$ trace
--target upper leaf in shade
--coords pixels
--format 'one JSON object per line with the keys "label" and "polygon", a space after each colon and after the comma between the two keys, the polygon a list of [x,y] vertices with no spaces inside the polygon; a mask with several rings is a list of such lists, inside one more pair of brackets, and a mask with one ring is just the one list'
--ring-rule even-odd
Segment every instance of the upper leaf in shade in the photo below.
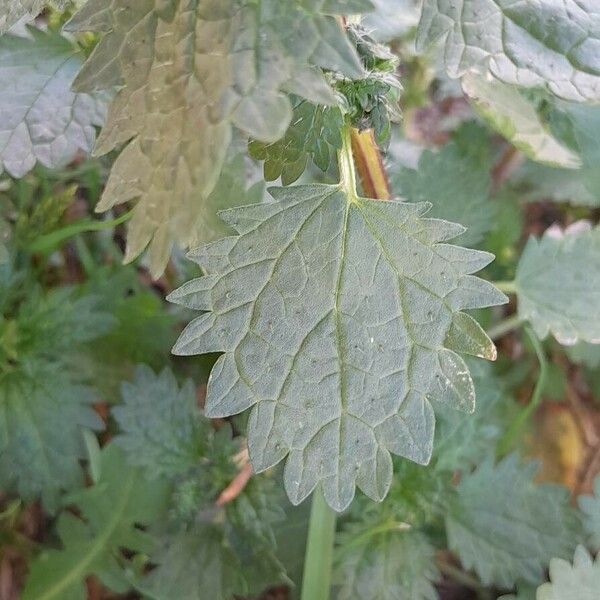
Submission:
{"label": "upper leaf in shade", "polygon": [[600,549],[600,476],[597,476],[594,483],[594,495],[590,496],[579,496],[578,503],[580,508],[584,515],[584,526],[586,531],[589,536],[592,546],[597,549]]}
{"label": "upper leaf in shade", "polygon": [[435,550],[424,535],[416,531],[399,528],[378,532],[360,524],[346,528],[340,536],[340,543],[338,551],[338,561],[333,581],[338,584],[334,598],[340,600],[437,600],[438,596],[434,584],[439,576],[435,563]]}
{"label": "upper leaf in shade", "polygon": [[278,141],[268,144],[254,140],[249,145],[250,156],[264,161],[265,180],[272,181],[280,177],[283,185],[291,184],[300,177],[311,159],[321,170],[326,171],[341,145],[341,130],[344,124],[343,115],[339,107],[316,106],[307,101],[300,101],[295,105],[292,120],[284,136]]}
{"label": "upper leaf in shade", "polygon": [[128,467],[123,454],[113,443],[101,451],[100,478],[95,485],[70,496],[69,500],[77,506],[79,518],[68,512],[64,512],[58,522],[57,528],[62,545],[61,549],[45,550],[33,561],[21,600],[59,600],[85,598],[85,579],[93,574],[105,581],[121,578],[120,553],[123,548],[133,552],[147,552],[151,547],[149,536],[139,527],[148,525],[165,516],[168,487],[163,482],[146,480],[139,469]]}
{"label": "upper leaf in shade", "polygon": [[248,446],[255,471],[267,469],[287,456],[284,480],[291,501],[299,504],[320,481],[327,501],[335,510],[343,510],[353,499],[356,485],[372,498],[381,499],[387,493],[392,473],[390,452],[427,464],[432,451],[434,417],[430,401],[436,399],[471,413],[476,395],[467,367],[456,351],[495,359],[495,348],[480,326],[462,310],[504,303],[506,297],[488,283],[471,275],[492,261],[493,255],[444,243],[465,230],[459,225],[423,216],[429,205],[375,201],[347,196],[340,185],[315,185],[271,189],[275,202],[224,211],[221,215],[240,234],[204,246],[190,254],[207,275],[189,282],[170,295],[172,301],[206,312],[187,326],[173,350],[178,354],[224,352],[214,367],[208,384],[206,414],[215,417],[235,414],[253,406],[248,425]]}
{"label": "upper leaf in shade", "polygon": [[566,560],[558,558],[552,559],[550,563],[550,583],[545,583],[537,589],[536,600],[597,600],[600,587],[600,553],[594,561],[588,551],[582,546],[577,546],[572,564]]}
{"label": "upper leaf in shade", "polygon": [[462,86],[465,93],[470,99],[478,111],[492,128],[496,130],[527,156],[535,161],[555,167],[574,169],[581,166],[581,160],[577,153],[573,151],[556,139],[537,113],[535,106],[513,87],[502,83],[490,77],[486,78],[478,75],[468,74],[463,77]]}
{"label": "upper leaf in shade", "polygon": [[95,127],[103,124],[105,104],[101,99],[87,94],[71,92],[71,85],[82,63],[82,57],[66,39],[57,34],[42,32],[30,27],[30,37],[21,37],[6,35],[0,37],[0,107],[0,171],[5,170],[14,177],[22,177],[39,162],[47,167],[61,167],[71,161],[79,151],[91,152],[96,136]]}
{"label": "upper leaf in shade", "polygon": [[445,219],[462,224],[468,229],[460,237],[460,243],[469,246],[479,243],[485,234],[493,225],[497,207],[490,199],[491,177],[490,179],[491,161],[487,147],[487,138],[482,129],[470,124],[457,132],[457,139],[441,148],[437,154],[427,150],[422,153],[417,170],[402,167],[392,174],[391,181],[397,192],[411,202],[429,201],[432,205],[431,216]]}
{"label": "upper leaf in shade", "polygon": [[545,87],[560,98],[580,102],[600,102],[600,14],[596,0],[425,0],[417,36],[417,44],[421,49],[440,39],[444,39],[444,59],[447,72],[452,77],[460,77],[471,70],[488,72],[501,81],[524,87]]}
{"label": "upper leaf in shade", "polygon": [[549,332],[562,344],[573,345],[579,340],[596,343],[600,341],[600,229],[591,227],[588,223],[579,221],[563,231],[555,225],[546,231],[541,239],[530,238],[521,256],[516,272],[516,289],[518,301],[518,312],[522,319],[529,320],[538,336],[543,339]]}
{"label": "upper leaf in shade", "polygon": [[569,556],[574,548],[580,532],[580,525],[576,514],[569,504],[568,490],[553,484],[535,484],[536,463],[521,464],[514,453],[496,465],[490,460],[484,461],[473,474],[464,474],[457,489],[458,495],[451,500],[446,518],[446,525],[449,547],[456,551],[465,569],[474,569],[484,584],[509,588],[521,580],[537,584],[543,576],[543,571],[552,557]]}
{"label": "upper leaf in shade", "polygon": [[[336,104],[336,98],[321,72],[321,67],[338,71],[349,77],[362,77],[363,71],[358,56],[332,15],[341,12],[348,3],[292,0],[264,0],[260,3],[237,0],[181,0],[167,3],[150,0],[98,0],[87,4],[69,24],[71,30],[96,30],[105,34],[75,81],[76,89],[91,90],[121,87],[111,107],[95,153],[103,154],[126,142],[127,144],[115,162],[98,210],[106,210],[119,203],[140,198],[130,225],[126,260],[132,260],[150,244],[151,270],[155,276],[164,270],[173,242],[189,248],[203,241],[197,229],[205,216],[202,206],[218,180],[235,127],[263,142],[274,142],[285,133],[293,113],[287,91],[321,104]],[[351,4],[354,9],[370,5],[363,1]]]}

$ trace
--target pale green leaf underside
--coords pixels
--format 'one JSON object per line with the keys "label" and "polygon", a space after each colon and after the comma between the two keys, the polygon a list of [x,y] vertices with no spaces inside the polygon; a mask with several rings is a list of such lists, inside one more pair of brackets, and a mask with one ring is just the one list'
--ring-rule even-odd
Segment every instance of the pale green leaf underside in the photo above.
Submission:
{"label": "pale green leaf underside", "polygon": [[345,549],[345,544],[352,544],[361,530],[345,532],[340,537],[341,560],[335,572],[334,579],[338,586],[334,598],[338,600],[439,600],[434,584],[439,575],[435,563],[435,550],[424,535],[416,531],[392,531],[370,535],[368,530],[361,532],[369,538],[367,542]]}
{"label": "pale green leaf underside", "polygon": [[[235,127],[261,141],[272,142],[283,136],[293,114],[287,92],[292,92],[319,103],[332,104],[337,100],[322,74],[321,67],[340,71],[350,77],[362,77],[362,68],[354,49],[331,14],[341,11],[341,2],[266,0],[258,3],[239,0],[182,0],[167,3],[150,0],[96,0],[87,4],[68,26],[75,31],[89,29],[106,33],[75,81],[76,89],[91,90],[122,86],[111,107],[95,153],[102,154],[128,142],[115,163],[97,210],[106,210],[116,204],[140,198],[130,226],[126,259],[131,261],[150,244],[151,270],[155,276],[164,270],[173,242],[191,248],[206,240],[197,231],[202,221],[201,206],[216,185]],[[357,8],[369,5],[362,1],[352,5]]]}
{"label": "pale green leaf underside", "polygon": [[516,147],[533,160],[556,167],[577,168],[581,166],[581,159],[577,154],[559,142],[543,123],[532,104],[514,88],[493,79],[474,74],[466,74],[462,81],[463,90],[473,103],[475,107],[492,127],[505,137]]}
{"label": "pale green leaf underside", "polygon": [[473,474],[464,475],[458,487],[458,496],[452,502],[445,520],[449,545],[458,555],[464,567],[475,570],[484,584],[510,588],[517,581],[539,582],[543,575],[543,569],[554,556],[569,556],[573,550],[578,534],[578,520],[570,506],[566,489],[551,484],[535,485],[534,478],[536,468],[533,463],[520,465],[516,455],[511,455],[495,466],[490,460],[483,463]]}
{"label": "pale green leaf underside", "polygon": [[444,58],[447,72],[452,77],[460,77],[470,70],[489,72],[500,81],[525,87],[545,87],[560,98],[581,102],[600,102],[600,10],[596,0],[425,0],[417,37],[417,45],[422,48],[440,39],[444,39]]}
{"label": "pale green leaf underside", "polygon": [[600,553],[594,561],[584,546],[578,546],[575,552],[573,564],[565,560],[556,558],[550,562],[550,575],[551,583],[546,583],[539,587],[536,596],[536,600],[597,600],[600,588]]}
{"label": "pale green leaf underside", "polygon": [[594,483],[594,495],[590,496],[580,496],[578,500],[579,507],[584,515],[584,526],[592,545],[596,549],[600,549],[600,476],[597,476]]}
{"label": "pale green leaf underside", "polygon": [[523,252],[517,268],[516,287],[519,314],[522,319],[530,321],[537,335],[542,339],[550,332],[561,344],[572,345],[579,340],[595,343],[600,342],[600,228],[591,229],[580,222],[563,232],[557,226],[547,230],[541,239],[530,238]]}
{"label": "pale green leaf underside", "polygon": [[64,166],[73,159],[78,151],[91,152],[96,136],[95,126],[102,125],[104,117],[104,102],[90,95],[72,92],[70,88],[82,62],[81,57],[67,40],[56,34],[43,33],[32,28],[28,30],[31,37],[19,37],[8,35],[0,37],[0,107],[0,172],[5,170],[14,177],[22,177],[39,162],[49,168]]}
{"label": "pale green leaf underside", "polygon": [[392,472],[390,452],[427,464],[431,454],[434,422],[430,399],[437,399],[469,412],[474,408],[474,386],[464,361],[453,351],[469,352],[492,360],[496,349],[476,322],[460,310],[503,303],[506,298],[491,285],[471,275],[492,261],[492,255],[442,243],[465,230],[446,221],[423,218],[428,205],[358,199],[350,202],[339,186],[315,185],[271,189],[276,202],[224,211],[221,216],[241,234],[202,247],[191,255],[207,275],[187,283],[171,295],[170,300],[207,312],[188,325],[175,347],[176,354],[225,353],[216,363],[209,381],[206,409],[208,416],[233,415],[253,406],[248,425],[249,452],[256,471],[262,471],[286,457],[285,486],[292,502],[301,502],[321,481],[327,502],[338,511],[350,504],[357,484],[367,495],[380,500],[387,493]]}

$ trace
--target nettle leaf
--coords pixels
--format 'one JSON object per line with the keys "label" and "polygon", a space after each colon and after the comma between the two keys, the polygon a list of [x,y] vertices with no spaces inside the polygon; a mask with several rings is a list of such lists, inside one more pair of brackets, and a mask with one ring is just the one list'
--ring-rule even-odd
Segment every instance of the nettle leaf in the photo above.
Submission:
{"label": "nettle leaf", "polygon": [[582,546],[577,546],[572,566],[568,561],[556,558],[550,562],[550,575],[551,583],[546,583],[539,587],[536,596],[537,600],[595,600],[598,596],[598,591],[600,587],[600,553],[594,562],[588,551]]}
{"label": "nettle leaf", "polygon": [[469,71],[486,71],[502,82],[529,88],[543,86],[559,97],[576,102],[600,102],[600,55],[597,48],[600,43],[600,13],[594,0],[537,0],[517,3],[513,0],[425,0],[417,35],[417,46],[421,49],[439,40],[444,40],[444,59],[447,73],[452,77],[460,77]]}
{"label": "nettle leaf", "polygon": [[38,162],[49,168],[61,167],[73,160],[79,151],[91,152],[96,136],[95,127],[103,124],[105,105],[102,97],[71,92],[71,85],[82,63],[82,55],[76,51],[69,41],[57,34],[42,32],[33,28],[28,28],[30,38],[7,35],[0,37],[0,79],[3,83],[0,92],[0,173],[3,169],[15,177],[22,177]]}
{"label": "nettle leaf", "polygon": [[189,531],[185,531],[163,538],[152,554],[152,559],[158,566],[140,581],[135,587],[146,597],[155,600],[171,600],[175,598],[184,598],[188,600],[203,600],[207,598],[218,600],[229,600],[247,588],[242,573],[242,567],[234,551],[228,544],[220,527],[209,524],[200,524]]}
{"label": "nettle leaf", "polygon": [[390,451],[425,465],[431,457],[434,421],[430,400],[437,400],[472,413],[476,394],[467,367],[455,350],[494,360],[496,350],[479,325],[461,309],[501,304],[507,299],[490,284],[471,275],[492,261],[492,255],[444,243],[464,231],[461,226],[423,216],[429,205],[373,201],[346,194],[341,185],[314,185],[271,189],[275,202],[225,211],[220,215],[240,233],[200,248],[189,256],[203,268],[206,276],[191,281],[170,295],[169,300],[206,312],[186,327],[173,351],[185,355],[224,351],[215,365],[208,384],[206,414],[213,417],[231,415],[253,406],[248,425],[248,447],[255,471],[263,471],[287,457],[284,480],[291,502],[299,503],[321,482],[327,502],[339,512],[349,505],[357,484],[368,496],[380,500],[388,491],[392,474]]}
{"label": "nettle leaf", "polygon": [[377,40],[383,42],[392,41],[403,36],[415,28],[418,23],[420,14],[420,0],[372,0],[375,9],[366,14],[362,21],[366,29],[370,31],[372,36]]}
{"label": "nettle leaf", "polygon": [[344,124],[344,118],[339,106],[319,106],[300,99],[294,107],[291,123],[284,136],[276,142],[269,144],[253,140],[249,145],[250,155],[255,159],[264,161],[264,176],[267,181],[273,181],[280,177],[283,185],[288,185],[299,179],[311,159],[323,172],[328,169],[332,159],[335,159],[336,151],[341,147],[342,141],[340,132]]}
{"label": "nettle leaf", "polygon": [[530,238],[522,254],[517,269],[515,284],[518,301],[518,313],[522,319],[530,321],[536,334],[543,339],[550,332],[561,344],[572,345],[581,340],[596,343],[600,340],[600,304],[594,300],[600,296],[600,228],[591,228],[588,222],[579,221],[563,231],[555,225],[547,230],[541,239]]}
{"label": "nettle leaf", "polygon": [[[275,555],[275,543],[273,539],[263,540],[255,529],[263,527],[270,528],[271,524],[265,521],[262,507],[257,511],[247,509],[254,492],[245,492],[226,511],[225,517],[215,518],[213,522],[197,522],[188,529],[184,528],[155,538],[154,546],[150,553],[150,560],[156,567],[136,583],[136,588],[147,597],[156,600],[171,600],[176,597],[188,600],[228,600],[241,594],[259,594],[266,588],[277,583],[289,583],[281,564]],[[250,526],[232,517],[231,512],[248,513],[244,518]],[[268,502],[273,503],[273,497],[269,497]]]}
{"label": "nettle leaf", "polygon": [[580,156],[557,140],[543,122],[536,110],[535,106],[514,88],[491,78],[485,78],[479,75],[468,74],[463,77],[462,88],[479,112],[493,129],[495,129],[532,160],[553,166],[574,169],[581,166]]}
{"label": "nettle leaf", "polygon": [[482,129],[470,123],[457,132],[455,141],[448,143],[437,153],[427,150],[422,153],[416,170],[403,167],[391,175],[391,182],[397,192],[411,202],[429,201],[432,205],[431,216],[445,219],[465,225],[467,231],[460,236],[460,243],[470,247],[480,242],[485,234],[493,225],[497,209],[490,199],[490,191],[491,183],[490,172],[492,164],[487,145],[487,138]]}
{"label": "nettle leaf", "polygon": [[520,464],[517,456],[513,453],[495,466],[491,459],[485,461],[471,474],[464,474],[457,488],[457,495],[450,501],[446,521],[449,548],[456,551],[465,569],[474,569],[484,584],[510,588],[520,579],[535,584],[542,579],[544,569],[552,557],[569,556],[575,546],[579,533],[580,525],[576,512],[569,506],[568,490],[553,484],[534,484],[534,476],[537,469],[535,463]]}
{"label": "nettle leaf", "polygon": [[85,428],[100,430],[104,425],[91,406],[97,398],[88,387],[75,384],[57,366],[39,365],[26,374],[3,374],[0,378],[0,482],[4,491],[15,491],[24,499],[30,501],[42,496],[46,506],[52,509],[56,507],[59,495],[62,490],[75,488],[83,484],[83,476],[79,462],[87,457],[82,433]]}
{"label": "nettle leaf", "polygon": [[189,379],[180,389],[172,372],[166,368],[158,377],[149,367],[141,366],[136,368],[133,381],[122,385],[123,404],[114,408],[112,413],[122,431],[113,442],[124,450],[130,463],[147,469],[150,477],[172,477],[186,472],[200,461],[206,449],[205,439],[209,437],[212,429],[209,421],[202,416],[197,404],[196,390],[193,382]]}
{"label": "nettle leaf", "polygon": [[147,552],[151,547],[149,535],[139,528],[163,517],[168,496],[168,488],[163,482],[146,480],[139,469],[128,467],[122,452],[115,444],[111,444],[101,452],[100,478],[95,485],[70,496],[69,500],[77,506],[79,518],[68,512],[64,512],[58,521],[57,530],[62,543],[62,549],[45,550],[31,565],[29,576],[22,595],[22,600],[60,600],[85,598],[85,578],[93,574],[107,582],[119,581],[121,550],[126,549],[133,552]]}
{"label": "nettle leaf", "polygon": [[104,425],[91,406],[96,397],[90,388],[81,384],[71,367],[71,357],[82,350],[82,345],[105,333],[113,323],[109,316],[98,309],[96,299],[89,296],[77,298],[72,289],[64,288],[45,295],[19,279],[19,275],[10,274],[10,266],[5,265],[2,270],[3,281],[0,285],[0,389],[0,486],[7,491],[15,491],[28,501],[41,495],[47,508],[54,510],[61,491],[83,484],[80,461],[87,457],[82,435],[85,428],[100,429]]}
{"label": "nettle leaf", "polygon": [[334,581],[338,586],[334,595],[337,600],[354,600],[358,598],[362,600],[437,600],[438,596],[434,583],[440,576],[435,565],[435,550],[424,535],[417,531],[398,528],[378,533],[358,523],[348,527],[340,534],[336,569],[334,573]]}
{"label": "nettle leaf", "polygon": [[580,508],[584,515],[583,523],[586,531],[590,538],[590,542],[594,548],[600,549],[600,476],[595,478],[594,487],[594,496],[579,496],[578,503]]}
{"label": "nettle leaf", "polygon": [[[259,3],[236,0],[184,0],[156,5],[155,0],[142,0],[133,4],[128,0],[102,0],[88,3],[69,24],[71,30],[96,30],[105,34],[74,83],[77,90],[89,91],[120,86],[95,152],[101,155],[127,142],[115,163],[97,210],[106,210],[119,203],[140,198],[130,225],[126,261],[135,258],[150,244],[151,270],[157,276],[164,270],[173,242],[192,248],[203,241],[199,228],[206,215],[202,206],[216,184],[235,128],[263,142],[273,142],[283,136],[292,118],[292,105],[285,91],[298,94],[317,103],[336,104],[336,98],[320,70],[325,67],[357,79],[364,74],[358,56],[332,15],[349,10],[348,3],[317,0],[265,0]],[[364,0],[351,4],[356,12],[371,5]]]}
{"label": "nettle leaf", "polygon": [[67,0],[0,0],[0,34],[4,34],[8,30],[23,17],[28,17],[32,19],[36,16],[49,4],[62,8],[67,2]]}

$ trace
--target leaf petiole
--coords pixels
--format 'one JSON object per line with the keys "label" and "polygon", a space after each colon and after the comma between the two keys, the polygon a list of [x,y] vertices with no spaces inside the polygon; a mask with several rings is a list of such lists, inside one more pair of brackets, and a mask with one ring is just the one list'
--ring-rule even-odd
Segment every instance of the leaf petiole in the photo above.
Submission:
{"label": "leaf petiole", "polygon": [[508,429],[498,444],[498,454],[500,457],[506,455],[510,450],[525,425],[540,403],[545,386],[548,372],[548,363],[541,344],[539,340],[530,327],[525,327],[525,331],[529,338],[533,347],[539,362],[539,375],[529,403],[518,413],[510,425]]}
{"label": "leaf petiole", "polygon": [[333,560],[333,551],[336,523],[336,513],[328,505],[320,488],[313,492],[303,575],[301,600],[328,600],[330,596],[331,576]]}
{"label": "leaf petiole", "polygon": [[49,252],[68,239],[82,233],[96,231],[111,229],[129,220],[133,213],[133,209],[112,220],[81,220],[39,237],[28,246],[28,250],[33,253],[44,253]]}

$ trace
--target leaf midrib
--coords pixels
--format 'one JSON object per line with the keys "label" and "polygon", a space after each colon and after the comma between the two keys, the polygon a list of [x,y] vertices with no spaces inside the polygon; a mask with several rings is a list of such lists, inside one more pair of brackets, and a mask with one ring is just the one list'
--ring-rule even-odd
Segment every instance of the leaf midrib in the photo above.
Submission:
{"label": "leaf midrib", "polygon": [[77,562],[68,574],[36,600],[46,600],[54,598],[74,583],[82,580],[88,574],[87,570],[104,548],[104,547],[116,529],[124,513],[133,489],[133,482],[135,478],[135,474],[130,474],[123,489],[121,496],[104,531],[96,539],[92,544],[89,552],[78,564]]}

